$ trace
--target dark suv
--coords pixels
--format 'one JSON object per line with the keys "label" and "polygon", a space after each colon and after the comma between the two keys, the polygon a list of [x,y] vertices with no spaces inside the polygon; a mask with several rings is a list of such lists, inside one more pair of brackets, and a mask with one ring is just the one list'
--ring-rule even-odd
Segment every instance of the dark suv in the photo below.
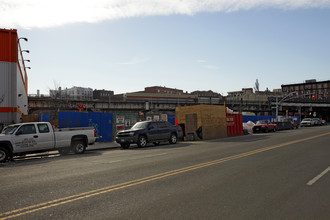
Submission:
{"label": "dark suv", "polygon": [[165,121],[145,121],[141,122],[137,122],[131,129],[127,130],[119,131],[116,137],[116,142],[120,144],[122,148],[128,148],[131,144],[136,143],[140,147],[146,147],[147,143],[152,142],[156,145],[159,145],[161,141],[169,141],[170,144],[175,144],[178,138],[182,138],[183,134],[180,126],[175,126]]}

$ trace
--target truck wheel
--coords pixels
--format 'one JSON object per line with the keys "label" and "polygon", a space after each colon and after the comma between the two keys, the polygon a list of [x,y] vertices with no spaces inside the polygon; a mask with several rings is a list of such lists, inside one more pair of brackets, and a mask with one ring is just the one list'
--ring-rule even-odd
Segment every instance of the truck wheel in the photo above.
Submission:
{"label": "truck wheel", "polygon": [[121,144],[121,146],[124,150],[125,149],[129,148],[130,144]]}
{"label": "truck wheel", "polygon": [[72,150],[77,154],[81,154],[85,152],[86,146],[85,142],[81,141],[74,141],[73,145],[72,146]]}
{"label": "truck wheel", "polygon": [[147,144],[147,140],[145,136],[140,136],[137,143],[138,147],[145,147]]}
{"label": "truck wheel", "polygon": [[8,160],[9,156],[8,150],[6,148],[2,147],[0,147],[0,163],[6,162]]}
{"label": "truck wheel", "polygon": [[176,144],[177,142],[177,135],[173,133],[172,133],[170,138],[169,141],[170,144]]}

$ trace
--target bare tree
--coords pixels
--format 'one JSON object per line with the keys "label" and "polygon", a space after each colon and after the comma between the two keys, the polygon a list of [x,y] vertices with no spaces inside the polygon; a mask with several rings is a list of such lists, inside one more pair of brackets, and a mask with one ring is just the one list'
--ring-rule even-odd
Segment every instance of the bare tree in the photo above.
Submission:
{"label": "bare tree", "polygon": [[57,99],[62,97],[62,96],[61,92],[62,94],[60,83],[55,81],[55,79],[53,82],[54,86],[52,90],[49,86],[48,88],[49,90],[49,94],[51,98]]}

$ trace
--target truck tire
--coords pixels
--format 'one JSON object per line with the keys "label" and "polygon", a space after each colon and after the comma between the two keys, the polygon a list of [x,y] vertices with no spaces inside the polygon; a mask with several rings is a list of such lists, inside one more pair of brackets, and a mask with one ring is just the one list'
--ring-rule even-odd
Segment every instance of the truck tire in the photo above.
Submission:
{"label": "truck tire", "polygon": [[0,147],[0,163],[3,163],[7,161],[9,157],[9,153],[7,149],[3,147]]}
{"label": "truck tire", "polygon": [[85,152],[86,146],[85,142],[81,141],[74,141],[72,145],[72,150],[77,154],[81,154]]}
{"label": "truck tire", "polygon": [[145,147],[147,144],[147,139],[144,135],[140,135],[142,136],[139,136],[137,143],[138,147]]}
{"label": "truck tire", "polygon": [[169,142],[171,144],[176,144],[177,142],[177,135],[174,133],[172,133],[170,137]]}
{"label": "truck tire", "polygon": [[125,149],[129,148],[130,144],[120,144],[123,149]]}

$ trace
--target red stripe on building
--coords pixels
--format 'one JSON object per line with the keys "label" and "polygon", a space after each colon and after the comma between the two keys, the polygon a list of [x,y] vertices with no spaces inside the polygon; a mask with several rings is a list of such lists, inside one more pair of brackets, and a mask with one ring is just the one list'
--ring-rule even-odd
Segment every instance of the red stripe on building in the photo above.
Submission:
{"label": "red stripe on building", "polygon": [[13,107],[0,107],[0,112],[3,113],[16,112],[20,114],[22,114],[22,112],[16,107],[17,108]]}

